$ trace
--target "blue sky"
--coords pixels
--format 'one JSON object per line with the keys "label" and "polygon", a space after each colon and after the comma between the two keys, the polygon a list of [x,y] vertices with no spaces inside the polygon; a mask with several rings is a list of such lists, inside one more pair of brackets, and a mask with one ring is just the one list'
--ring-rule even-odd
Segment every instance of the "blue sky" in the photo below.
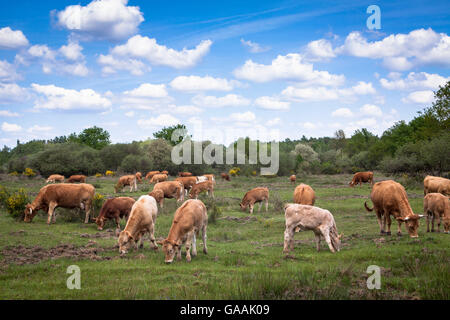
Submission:
{"label": "blue sky", "polygon": [[[164,126],[180,123],[185,124],[196,139],[207,139],[219,143],[227,143],[240,136],[267,139],[299,138],[303,136],[332,136],[336,130],[342,129],[349,135],[362,126],[379,135],[398,120],[409,120],[433,101],[433,91],[450,79],[450,22],[448,1],[398,1],[394,2],[344,1],[335,2],[321,1],[175,1],[99,0],[95,1],[21,1],[16,4],[0,1],[0,145],[15,146],[16,140],[47,139],[80,131],[95,124],[110,131],[113,143],[145,139]],[[381,12],[381,30],[369,30],[366,24],[368,17],[367,6],[377,4]]]}

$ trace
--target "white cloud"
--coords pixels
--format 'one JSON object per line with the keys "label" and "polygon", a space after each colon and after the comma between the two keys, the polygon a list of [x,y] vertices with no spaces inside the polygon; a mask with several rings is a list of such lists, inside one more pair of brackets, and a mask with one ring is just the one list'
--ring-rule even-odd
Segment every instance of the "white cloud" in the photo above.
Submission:
{"label": "white cloud", "polygon": [[289,110],[290,106],[290,102],[282,101],[277,98],[272,97],[268,96],[263,96],[258,98],[257,98],[254,103],[257,106],[264,109],[273,110]]}
{"label": "white cloud", "polygon": [[371,104],[365,104],[362,108],[361,106],[360,111],[363,115],[372,116],[381,117],[383,114],[381,110],[378,106]]}
{"label": "white cloud", "polygon": [[273,119],[269,119],[271,120],[267,121],[266,125],[271,127],[272,126],[276,126],[281,124],[281,119],[277,117]]}
{"label": "white cloud", "polygon": [[0,82],[9,82],[17,80],[21,78],[16,72],[16,67],[6,61],[4,61],[0,60]]}
{"label": "white cloud", "polygon": [[232,113],[229,117],[229,118],[231,121],[244,122],[252,122],[256,120],[256,117],[254,113],[250,111],[246,111],[248,112],[240,113]]}
{"label": "white cloud", "polygon": [[76,61],[84,58],[83,54],[81,52],[83,49],[78,43],[73,41],[69,41],[68,45],[63,45],[59,50],[59,51],[65,58],[69,60]]}
{"label": "white cloud", "polygon": [[324,39],[320,39],[318,40],[309,42],[305,50],[305,54],[304,55],[305,59],[312,61],[316,61],[327,60],[336,57],[336,55],[333,50],[331,43],[328,40]]}
{"label": "white cloud", "polygon": [[222,78],[214,78],[210,76],[201,77],[199,76],[179,76],[172,80],[170,84],[173,89],[180,91],[188,91],[188,92],[213,90],[220,91],[229,91],[233,89],[237,83],[237,81],[232,81]]}
{"label": "white cloud", "polygon": [[0,29],[0,49],[15,49],[23,47],[28,46],[29,43],[27,39],[24,35],[21,30],[14,31],[9,27],[5,27]]}
{"label": "white cloud", "polygon": [[[130,59],[143,59],[154,65],[163,65],[178,69],[191,67],[195,65],[209,52],[212,41],[208,40],[203,40],[193,49],[184,48],[179,51],[157,44],[156,39],[136,35],[128,40],[126,44],[116,46],[111,50],[110,55],[104,56],[99,61],[102,65],[102,60],[112,60],[118,63],[117,61],[130,61]],[[108,65],[111,69],[115,69],[112,64]]]}
{"label": "white cloud", "polygon": [[288,99],[291,99],[295,101],[323,101],[340,100],[351,101],[355,100],[358,95],[364,95],[377,93],[370,82],[368,83],[361,81],[353,87],[340,89],[335,88],[317,87],[299,87],[289,86],[282,91],[282,95]]}
{"label": "white cloud", "polygon": [[375,59],[383,59],[383,65],[389,69],[403,71],[419,65],[439,65],[450,66],[450,37],[444,33],[437,33],[430,28],[428,29],[420,29],[414,30],[407,34],[392,34],[378,41],[369,42],[360,32],[351,32],[346,39],[344,45],[335,49],[336,53],[360,57]]}
{"label": "white cloud", "polygon": [[390,90],[403,90],[426,89],[430,89],[435,90],[439,88],[439,86],[444,86],[447,81],[450,81],[450,77],[446,78],[441,76],[438,74],[431,74],[424,72],[414,73],[416,72],[410,72],[406,78],[402,79],[401,75],[395,74],[388,74],[392,81],[384,78],[380,79],[380,83],[383,88]]}
{"label": "white cloud", "polygon": [[35,125],[27,129],[27,132],[32,133],[39,133],[51,131],[54,128],[50,126],[43,126]]}
{"label": "white cloud", "polygon": [[311,85],[336,86],[342,85],[345,80],[345,75],[335,75],[331,74],[326,71],[318,71],[314,69],[312,64],[303,61],[301,55],[292,53],[285,56],[280,55],[272,61],[270,65],[259,64],[254,62],[251,60],[247,60],[243,66],[234,71],[234,75],[239,78],[261,83],[278,80],[290,80],[301,81]]}
{"label": "white cloud", "polygon": [[321,125],[319,124],[315,124],[311,122],[305,122],[303,123],[302,124],[302,125],[305,129],[310,130],[312,130],[317,128]]}
{"label": "white cloud", "polygon": [[0,116],[5,117],[18,117],[19,115],[18,113],[9,111],[10,110],[0,110]]}
{"label": "white cloud", "polygon": [[178,106],[174,105],[170,105],[168,106],[171,111],[171,113],[185,115],[195,115],[200,113],[204,111],[202,109],[192,105],[186,105]]}
{"label": "white cloud", "polygon": [[242,38],[241,37],[240,41],[243,46],[247,47],[250,52],[253,53],[259,53],[264,52],[270,50],[270,47],[261,47],[258,43],[250,41],[251,40],[245,40]]}
{"label": "white cloud", "polygon": [[22,102],[28,99],[29,97],[28,91],[14,83],[8,83],[4,84],[0,83],[0,104],[10,103],[15,102]]}
{"label": "white cloud", "polygon": [[434,100],[434,95],[433,91],[429,90],[425,90],[421,91],[416,91],[411,93],[406,97],[402,98],[402,102],[406,103],[421,104],[429,104],[433,102]]}
{"label": "white cloud", "polygon": [[196,105],[202,107],[220,108],[221,107],[231,107],[248,106],[251,102],[250,100],[239,95],[233,94],[229,94],[222,97],[198,95],[192,98],[192,102]]}
{"label": "white cloud", "polygon": [[7,123],[8,122],[3,122],[1,127],[4,132],[9,132],[13,133],[22,131],[22,127],[20,125]]}
{"label": "white cloud", "polygon": [[130,112],[126,112],[125,115],[125,116],[130,117],[134,117],[135,113],[134,111],[128,111]]}
{"label": "white cloud", "polygon": [[144,21],[143,14],[138,6],[127,6],[129,0],[94,0],[86,6],[76,5],[67,6],[63,11],[56,12],[57,22],[60,26],[81,35],[88,40],[93,39],[107,39],[118,40],[126,38],[134,34],[138,31],[138,26]]}
{"label": "white cloud", "polygon": [[180,123],[180,121],[176,118],[169,114],[161,114],[161,115],[147,119],[139,119],[137,122],[138,126],[142,128],[152,128],[157,127],[170,126],[175,125]]}
{"label": "white cloud", "polygon": [[153,98],[163,98],[168,96],[168,93],[165,85],[163,84],[156,84],[144,83],[137,88],[130,91],[125,91],[124,94],[132,97]]}
{"label": "white cloud", "polygon": [[67,89],[53,85],[44,85],[32,84],[32,89],[41,96],[35,102],[34,108],[37,109],[62,110],[95,110],[95,111],[107,109],[111,106],[110,100],[91,89],[84,89],[79,91],[71,89]]}
{"label": "white cloud", "polygon": [[127,71],[136,76],[140,76],[144,74],[144,72],[150,72],[151,68],[145,65],[143,62],[136,59],[118,59],[110,55],[103,55],[101,54],[96,62],[103,66],[102,71],[103,74],[106,75],[117,73],[118,70],[122,70]]}
{"label": "white cloud", "polygon": [[354,116],[353,112],[350,109],[346,108],[339,108],[332,112],[332,117],[338,117],[349,118]]}

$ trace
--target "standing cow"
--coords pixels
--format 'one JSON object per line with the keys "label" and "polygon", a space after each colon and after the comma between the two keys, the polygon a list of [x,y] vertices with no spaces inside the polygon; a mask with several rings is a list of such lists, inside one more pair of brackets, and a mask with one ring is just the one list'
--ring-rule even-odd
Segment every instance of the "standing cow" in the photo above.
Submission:
{"label": "standing cow", "polygon": [[445,196],[439,193],[428,193],[424,198],[424,212],[427,216],[427,232],[430,232],[429,223],[432,217],[432,225],[431,232],[434,232],[435,219],[438,227],[437,230],[438,234],[440,231],[441,218],[444,223],[444,232],[449,234],[450,220],[450,200]]}
{"label": "standing cow", "polygon": [[293,197],[294,203],[300,204],[309,205],[313,206],[315,202],[315,193],[313,189],[308,185],[302,183],[295,188]]}
{"label": "standing cow", "polygon": [[135,202],[134,198],[128,197],[117,197],[115,198],[107,199],[103,205],[97,218],[94,218],[94,222],[98,225],[98,230],[102,230],[107,220],[114,219],[118,230],[120,230],[120,219],[123,218],[127,221],[132,207]]}
{"label": "standing cow", "polygon": [[370,183],[373,187],[373,172],[358,172],[356,173],[355,173],[351,182],[349,183],[350,187],[352,187],[358,184],[359,183],[361,187],[363,182],[367,182]]}
{"label": "standing cow", "polygon": [[245,211],[248,206],[251,215],[253,212],[254,204],[258,202],[260,203],[259,209],[258,213],[260,211],[262,206],[262,202],[264,201],[266,206],[266,211],[268,211],[268,206],[269,192],[268,188],[264,187],[257,187],[247,192],[244,196],[240,204],[241,210]]}

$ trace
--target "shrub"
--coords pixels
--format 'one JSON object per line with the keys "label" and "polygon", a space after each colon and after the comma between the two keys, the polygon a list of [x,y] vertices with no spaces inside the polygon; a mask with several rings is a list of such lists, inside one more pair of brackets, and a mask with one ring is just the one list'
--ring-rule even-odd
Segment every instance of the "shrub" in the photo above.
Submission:
{"label": "shrub", "polygon": [[11,172],[7,175],[14,176],[15,176],[15,177],[19,175],[20,174],[16,171],[12,171],[14,172]]}
{"label": "shrub", "polygon": [[27,195],[24,189],[20,188],[19,190],[10,195],[6,201],[6,208],[8,213],[14,218],[19,219],[23,219],[24,213],[25,208],[27,203],[29,203],[29,200]]}
{"label": "shrub", "polygon": [[221,209],[216,204],[215,198],[210,200],[207,200],[205,204],[207,208],[208,214],[208,223],[215,224],[218,217],[220,217],[222,213]]}
{"label": "shrub", "polygon": [[96,173],[95,176],[97,178],[99,178],[103,176],[101,173]]}
{"label": "shrub", "polygon": [[102,207],[105,200],[105,199],[104,195],[100,194],[101,193],[97,193],[94,195],[93,202],[93,206],[94,210],[98,212],[101,208]]}
{"label": "shrub", "polygon": [[36,173],[32,170],[34,169],[28,168],[26,168],[24,172],[22,174],[30,178],[34,177],[35,175],[36,177]]}
{"label": "shrub", "polygon": [[10,194],[6,188],[4,186],[0,185],[0,204],[2,207],[6,207],[7,200],[10,196]]}
{"label": "shrub", "polygon": [[241,169],[239,167],[235,167],[229,170],[229,174],[232,176],[238,176],[240,173]]}
{"label": "shrub", "polygon": [[112,177],[116,175],[116,172],[109,170],[108,169],[105,173],[105,176],[110,177]]}

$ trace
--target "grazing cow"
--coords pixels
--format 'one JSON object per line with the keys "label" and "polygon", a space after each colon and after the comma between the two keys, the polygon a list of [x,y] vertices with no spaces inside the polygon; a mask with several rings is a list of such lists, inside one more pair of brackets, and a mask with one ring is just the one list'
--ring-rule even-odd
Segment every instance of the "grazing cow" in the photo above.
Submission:
{"label": "grazing cow", "polygon": [[118,181],[114,188],[116,193],[120,191],[126,186],[130,186],[130,191],[128,192],[132,192],[133,190],[137,191],[137,179],[136,175],[124,175],[126,176],[121,176],[118,180]]}
{"label": "grazing cow", "polygon": [[225,173],[221,173],[221,176],[222,180],[230,181],[231,180],[229,174]]}
{"label": "grazing cow", "polygon": [[431,176],[427,176],[424,180],[424,195],[428,194],[429,193],[440,193],[447,197],[450,196],[450,179],[448,179],[440,177]]}
{"label": "grazing cow", "polygon": [[164,174],[168,176],[169,174],[169,172],[165,170],[160,173],[163,174]]}
{"label": "grazing cow", "polygon": [[189,196],[192,199],[197,199],[199,194],[202,192],[206,191],[208,195],[214,198],[214,185],[212,181],[206,180],[208,181],[201,182],[194,185],[192,187],[190,191]]}
{"label": "grazing cow", "polygon": [[127,221],[132,207],[135,202],[134,198],[128,197],[117,197],[115,198],[107,199],[104,203],[101,209],[98,217],[93,219],[98,226],[98,230],[102,230],[107,220],[114,219],[116,223],[117,229],[121,230],[120,229],[120,219],[124,217]]}
{"label": "grazing cow", "polygon": [[148,195],[143,195],[133,204],[127,223],[123,231],[119,235],[118,242],[120,255],[125,255],[132,245],[137,250],[139,242],[139,248],[143,248],[143,236],[147,233],[149,234],[150,244],[153,249],[158,250],[158,246],[156,243],[154,235],[154,229],[158,211],[156,201],[154,198]]}
{"label": "grazing cow", "polygon": [[63,175],[55,174],[51,175],[50,175],[46,181],[46,183],[54,183],[59,182],[63,183],[65,178]]}
{"label": "grazing cow", "polygon": [[182,183],[185,191],[185,194],[187,197],[188,193],[194,184],[195,185],[197,182],[197,177],[194,176],[190,177],[179,177],[174,180]]}
{"label": "grazing cow", "polygon": [[315,193],[313,189],[308,185],[302,183],[295,188],[293,197],[294,203],[313,206],[315,202]]}
{"label": "grazing cow", "polygon": [[203,182],[208,181],[208,179],[204,174],[203,176],[199,176],[195,177],[197,178],[197,183],[199,183]]}
{"label": "grazing cow", "polygon": [[187,177],[192,176],[192,173],[188,172],[179,172],[178,175],[180,177]]}
{"label": "grazing cow", "polygon": [[445,196],[439,193],[428,193],[424,198],[424,212],[427,216],[427,232],[430,232],[429,225],[429,221],[432,217],[432,227],[431,232],[434,232],[434,226],[435,218],[437,221],[438,226],[437,231],[439,234],[440,230],[441,218],[444,223],[444,232],[449,234],[450,220],[450,200]]}
{"label": "grazing cow", "polygon": [[291,183],[295,183],[296,181],[296,175],[291,175],[290,178],[289,177]]}
{"label": "grazing cow", "polygon": [[150,183],[150,184],[157,183],[161,182],[166,181],[168,180],[168,176],[164,174],[156,174],[151,178]]}
{"label": "grazing cow", "polygon": [[328,245],[331,252],[335,253],[335,252],[340,251],[340,241],[341,235],[338,235],[336,224],[333,215],[327,210],[308,205],[294,204],[287,204],[284,209],[285,211],[285,221],[284,244],[283,252],[287,253],[294,248],[294,238],[295,230],[305,231],[309,230],[314,231],[317,251],[320,251],[320,240],[322,236]]}
{"label": "grazing cow", "polygon": [[137,172],[135,175],[138,182],[141,183],[142,181],[142,176],[141,172]]}
{"label": "grazing cow", "polygon": [[77,182],[84,183],[86,182],[86,178],[88,178],[84,175],[73,175],[68,178],[67,183],[72,183]]}
{"label": "grazing cow", "polygon": [[172,263],[172,262],[176,253],[177,255],[177,260],[181,260],[181,246],[185,243],[186,253],[186,259],[189,263],[191,260],[190,248],[192,242],[192,256],[197,256],[196,239],[196,234],[198,237],[200,229],[202,231],[203,251],[207,255],[206,236],[207,223],[208,219],[206,207],[202,201],[190,199],[183,203],[183,205],[176,210],[170,230],[167,238],[162,241],[158,242],[163,248],[166,263]]}
{"label": "grazing cow", "polygon": [[269,192],[268,188],[264,187],[258,187],[249,191],[244,195],[243,199],[240,204],[241,210],[245,211],[248,206],[251,215],[253,212],[253,208],[255,203],[259,202],[260,206],[258,212],[261,210],[262,205],[262,201],[265,201],[266,209],[267,212],[268,210],[268,206]]}
{"label": "grazing cow", "polygon": [[174,198],[178,201],[184,201],[184,191],[183,184],[178,181],[163,181],[165,182],[160,182],[155,185],[152,192],[149,193],[149,195],[155,198],[155,199],[162,209],[164,198]]}
{"label": "grazing cow", "polygon": [[[411,238],[417,238],[418,236],[417,232],[419,225],[419,220],[423,215],[414,214],[409,203],[405,189],[402,185],[392,180],[380,181],[374,185],[370,196],[374,206],[373,208],[368,208],[366,201],[364,204],[367,211],[372,211],[375,209],[380,229],[380,234],[384,234],[391,235],[390,227],[391,223],[390,215],[394,216],[398,223],[398,230],[397,234],[401,237],[401,226],[402,222],[405,222],[406,228]],[[384,231],[387,223],[387,232]]]}
{"label": "grazing cow", "polygon": [[213,174],[204,174],[204,175],[207,179],[207,180],[211,181],[215,186],[215,175]]}
{"label": "grazing cow", "polygon": [[152,177],[157,174],[160,174],[160,171],[151,171],[149,172],[148,172],[145,178],[147,180],[151,180]]}
{"label": "grazing cow", "polygon": [[351,188],[359,183],[361,187],[362,186],[362,182],[369,182],[373,187],[373,172],[359,172],[355,173],[351,182],[349,184]]}
{"label": "grazing cow", "polygon": [[70,208],[68,209],[78,208],[85,210],[86,214],[84,223],[88,223],[89,219],[89,215],[92,207],[93,198],[95,193],[95,188],[89,184],[73,184],[63,183],[57,184],[47,185],[40,189],[38,194],[32,203],[26,205],[24,221],[27,222],[31,222],[34,217],[41,208],[46,211],[48,215],[47,224],[54,223],[56,222],[56,217],[55,210],[57,207]]}

